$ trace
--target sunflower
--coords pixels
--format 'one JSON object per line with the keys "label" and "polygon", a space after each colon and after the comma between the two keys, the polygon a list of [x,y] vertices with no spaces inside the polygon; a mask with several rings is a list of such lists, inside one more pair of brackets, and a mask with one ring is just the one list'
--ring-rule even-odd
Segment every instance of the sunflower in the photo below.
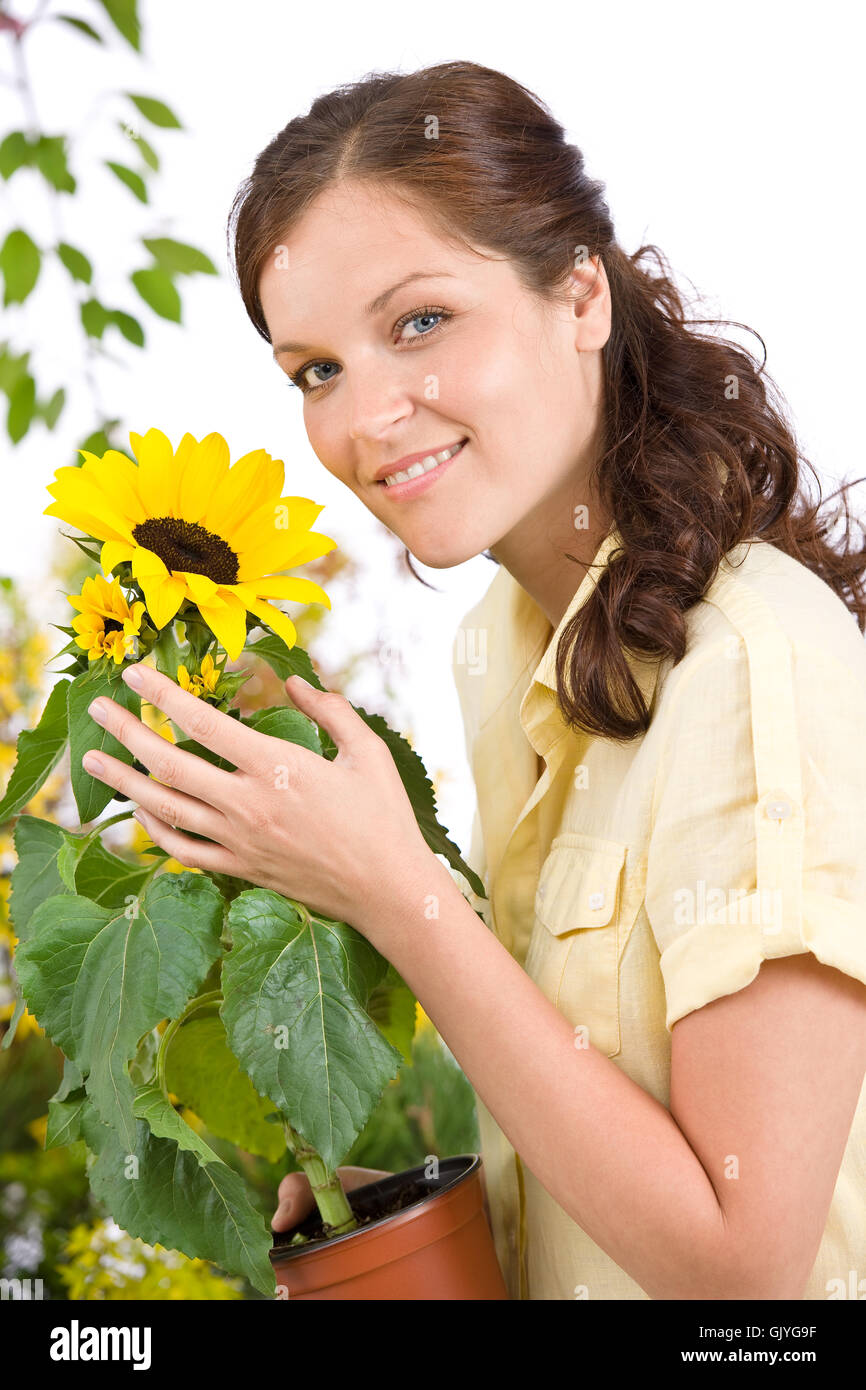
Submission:
{"label": "sunflower", "polygon": [[337,542],[309,529],[323,508],[305,497],[283,497],[284,464],[261,449],[248,453],[230,467],[228,444],[217,432],[198,441],[187,432],[175,451],[163,432],[152,427],[145,435],[128,435],[137,463],[113,449],[99,458],[83,449],[84,465],[58,468],[49,491],[56,500],[43,514],[59,517],[103,543],[100,562],[107,573],[126,560],[144,595],[149,616],[158,630],[170,623],[186,600],[194,605],[233,661],[245,647],[247,611],[274,630],[290,648],[297,642],[296,628],[286,614],[266,601],[274,598],[331,604],[326,592],[311,579],[285,576],[281,572],[327,554]]}
{"label": "sunflower", "polygon": [[135,638],[139,633],[145,604],[139,600],[130,605],[117,579],[109,581],[102,575],[85,578],[80,595],[67,596],[68,602],[78,609],[80,615],[73,620],[72,626],[76,633],[75,643],[88,653],[88,660],[95,661],[106,655],[112,656],[116,665],[135,655]]}
{"label": "sunflower", "polygon": [[177,670],[178,684],[184,689],[198,697],[215,692],[221,673],[214,665],[213,658],[209,652],[202,660],[200,674],[195,674],[191,677],[187,667],[183,665],[178,666]]}

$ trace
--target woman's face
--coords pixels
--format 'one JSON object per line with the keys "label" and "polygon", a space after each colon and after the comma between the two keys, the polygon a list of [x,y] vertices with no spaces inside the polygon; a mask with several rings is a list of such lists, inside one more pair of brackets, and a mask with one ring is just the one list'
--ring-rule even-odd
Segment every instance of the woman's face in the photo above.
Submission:
{"label": "woman's face", "polygon": [[[574,540],[574,505],[588,501],[586,481],[602,399],[601,353],[610,325],[609,290],[601,264],[590,263],[574,271],[574,288],[594,284],[593,296],[580,307],[550,308],[521,286],[510,262],[455,248],[387,192],[348,180],[323,192],[267,263],[258,286],[278,368],[301,384],[305,427],[315,454],[422,563],[435,568],[452,567],[490,548],[504,564],[517,544],[549,543],[553,532]],[[407,469],[406,455],[435,455],[465,440],[455,458],[408,487],[389,488],[377,475]]]}

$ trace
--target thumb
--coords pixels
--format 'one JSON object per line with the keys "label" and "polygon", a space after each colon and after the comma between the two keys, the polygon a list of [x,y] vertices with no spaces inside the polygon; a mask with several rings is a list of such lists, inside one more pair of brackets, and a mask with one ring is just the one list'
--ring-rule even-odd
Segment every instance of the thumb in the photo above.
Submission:
{"label": "thumb", "polygon": [[347,699],[340,692],[315,689],[305,678],[295,674],[285,680],[286,688],[295,705],[327,731],[340,749],[346,748],[355,742],[366,726]]}

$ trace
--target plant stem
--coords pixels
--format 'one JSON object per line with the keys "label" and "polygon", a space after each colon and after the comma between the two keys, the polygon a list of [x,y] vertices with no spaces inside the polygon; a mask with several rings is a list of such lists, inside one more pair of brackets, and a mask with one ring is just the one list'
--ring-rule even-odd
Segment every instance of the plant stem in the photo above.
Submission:
{"label": "plant stem", "polygon": [[177,1019],[170,1022],[161,1038],[156,1059],[156,1070],[157,1080],[164,1097],[168,1101],[168,1092],[165,1081],[165,1071],[168,1047],[171,1040],[183,1022],[196,1010],[214,1001],[222,999],[222,990],[215,990],[201,995],[188,1002]]}
{"label": "plant stem", "polygon": [[354,1229],[358,1224],[336,1171],[332,1172],[319,1155],[284,1118],[284,1128],[288,1146],[307,1177],[327,1235],[339,1235]]}

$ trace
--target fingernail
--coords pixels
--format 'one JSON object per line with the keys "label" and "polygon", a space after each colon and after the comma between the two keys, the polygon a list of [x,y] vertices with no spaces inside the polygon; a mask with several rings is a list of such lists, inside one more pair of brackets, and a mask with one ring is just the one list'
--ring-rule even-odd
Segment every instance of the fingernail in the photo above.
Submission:
{"label": "fingernail", "polygon": [[96,755],[88,752],[83,759],[83,766],[87,772],[102,776],[105,770],[103,762]]}
{"label": "fingernail", "polygon": [[299,674],[294,674],[292,678],[294,682],[302,683],[310,689],[314,689],[311,683]]}
{"label": "fingernail", "polygon": [[135,666],[129,666],[122,673],[122,679],[131,687],[136,690],[141,690],[143,687],[143,679],[142,674],[139,668]]}
{"label": "fingernail", "polygon": [[97,699],[92,702],[88,708],[88,712],[93,720],[103,726],[107,716],[107,708],[103,699]]}

